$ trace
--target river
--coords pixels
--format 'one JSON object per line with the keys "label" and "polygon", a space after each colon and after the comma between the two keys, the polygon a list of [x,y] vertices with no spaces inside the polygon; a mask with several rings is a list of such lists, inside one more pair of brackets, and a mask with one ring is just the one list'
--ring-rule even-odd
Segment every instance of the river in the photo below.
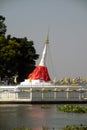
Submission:
{"label": "river", "polygon": [[56,130],[61,130],[64,126],[69,125],[79,125],[84,124],[82,125],[87,125],[87,114],[82,114],[70,113],[66,113],[58,111],[56,107],[57,105],[50,104],[48,108],[43,109],[41,106],[41,105],[20,104],[3,104],[4,105],[0,105],[0,130],[13,130],[11,129],[19,127],[24,128],[32,128],[34,130],[42,130],[42,127],[47,127],[51,130],[55,129]]}

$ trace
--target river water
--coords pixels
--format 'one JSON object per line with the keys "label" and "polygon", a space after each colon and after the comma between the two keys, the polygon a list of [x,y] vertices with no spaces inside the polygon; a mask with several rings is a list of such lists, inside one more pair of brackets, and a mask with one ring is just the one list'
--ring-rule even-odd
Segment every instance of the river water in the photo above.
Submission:
{"label": "river water", "polygon": [[34,130],[42,130],[42,127],[48,127],[49,129],[50,130],[61,130],[64,126],[69,125],[79,125],[84,124],[82,125],[87,125],[87,114],[81,114],[71,113],[67,113],[61,112],[57,110],[56,106],[59,106],[57,105],[49,105],[49,108],[42,109],[41,105],[37,105],[23,104],[19,105],[11,104],[2,104],[4,105],[0,105],[0,130],[13,130],[11,129],[19,127],[24,128],[32,128]]}

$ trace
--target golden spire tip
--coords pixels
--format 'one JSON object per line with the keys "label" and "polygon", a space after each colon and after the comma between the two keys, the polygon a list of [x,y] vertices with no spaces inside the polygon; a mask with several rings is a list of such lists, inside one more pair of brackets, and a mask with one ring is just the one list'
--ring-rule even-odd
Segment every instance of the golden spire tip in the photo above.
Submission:
{"label": "golden spire tip", "polygon": [[46,44],[49,44],[49,39],[48,34],[45,41]]}

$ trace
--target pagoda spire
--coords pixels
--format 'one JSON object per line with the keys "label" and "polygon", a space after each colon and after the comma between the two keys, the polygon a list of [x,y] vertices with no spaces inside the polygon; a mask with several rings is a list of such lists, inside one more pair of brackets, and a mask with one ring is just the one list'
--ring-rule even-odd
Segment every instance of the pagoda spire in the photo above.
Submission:
{"label": "pagoda spire", "polygon": [[49,44],[49,35],[47,35],[45,42],[45,44]]}
{"label": "pagoda spire", "polygon": [[45,41],[45,45],[43,50],[41,59],[39,65],[41,66],[45,66],[46,64],[45,65],[46,60],[47,50],[47,46],[49,43],[49,37],[48,34]]}
{"label": "pagoda spire", "polygon": [[47,82],[51,81],[48,71],[48,70],[45,63],[46,61],[47,51],[47,47],[49,42],[49,38],[47,35],[45,42],[44,49],[43,50],[41,59],[39,65],[34,69],[32,73],[28,75],[28,79],[32,79],[34,84],[36,82],[40,83],[41,81],[46,82]]}

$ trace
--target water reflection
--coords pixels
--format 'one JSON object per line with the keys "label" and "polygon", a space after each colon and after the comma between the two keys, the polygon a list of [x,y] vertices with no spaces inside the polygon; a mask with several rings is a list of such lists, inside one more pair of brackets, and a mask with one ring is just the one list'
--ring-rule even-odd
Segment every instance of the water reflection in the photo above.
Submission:
{"label": "water reflection", "polygon": [[51,106],[47,109],[45,109],[41,108],[41,105],[0,105],[0,129],[3,130],[12,130],[12,128],[21,127],[29,128],[33,128],[33,130],[42,130],[42,127],[47,127],[51,130],[53,130],[54,127],[56,129],[54,130],[59,130],[65,126],[66,125],[81,125],[79,124],[87,125],[87,114],[82,114],[66,113],[62,112],[58,111],[57,112],[56,105],[49,105]]}

